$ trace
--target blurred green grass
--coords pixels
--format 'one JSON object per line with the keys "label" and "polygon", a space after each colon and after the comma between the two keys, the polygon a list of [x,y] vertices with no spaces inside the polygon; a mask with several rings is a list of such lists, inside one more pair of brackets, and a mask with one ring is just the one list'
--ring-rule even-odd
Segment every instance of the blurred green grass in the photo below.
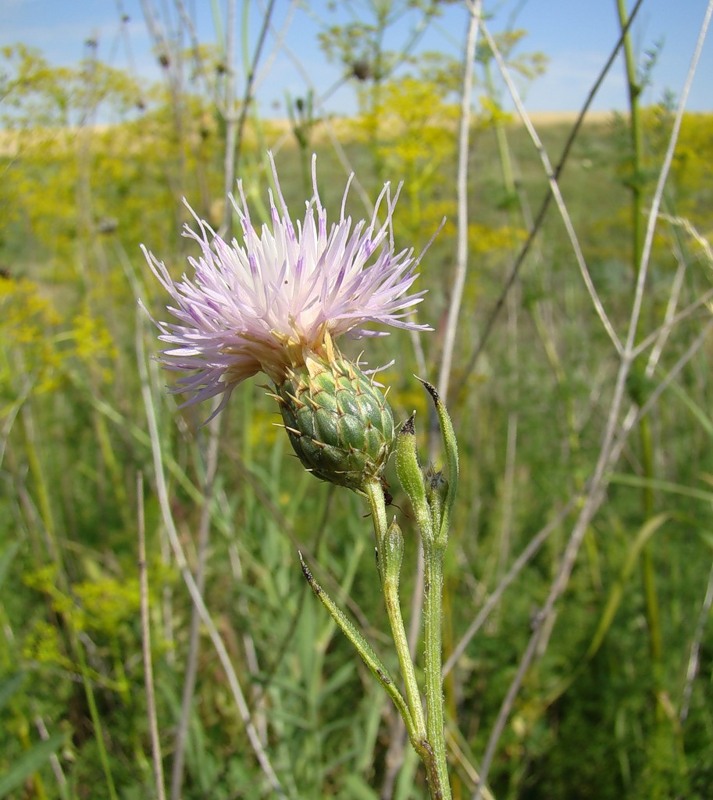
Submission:
{"label": "blurred green grass", "polygon": [[[112,797],[148,797],[153,792],[138,608],[136,475],[144,475],[154,666],[163,757],[168,770],[180,706],[191,606],[163,530],[137,360],[159,348],[151,324],[137,308],[137,295],[160,317],[164,300],[138,250],[143,242],[180,276],[192,251],[179,236],[184,197],[216,227],[221,220],[223,138],[220,126],[197,107],[184,120],[183,138],[177,140],[166,109],[117,126],[68,130],[35,127],[2,143],[0,194],[0,388],[2,448],[0,629],[0,776],[40,742],[42,728],[65,736],[54,763],[25,776],[8,797]],[[712,669],[710,632],[702,640],[700,668],[685,724],[679,716],[691,644],[711,564],[710,338],[651,412],[660,480],[702,491],[701,500],[659,488],[655,506],[668,520],[653,536],[666,656],[660,666],[650,661],[638,574],[627,574],[620,603],[593,658],[585,657],[638,532],[644,524],[637,487],[615,480],[590,530],[544,654],[527,676],[490,777],[497,798],[703,797],[713,781],[713,717],[706,686]],[[616,360],[586,295],[559,218],[551,212],[477,364],[465,370],[526,231],[523,209],[536,210],[548,187],[523,127],[505,126],[517,180],[515,197],[503,186],[499,146],[489,125],[473,130],[469,273],[457,342],[450,408],[460,437],[463,479],[448,559],[446,646],[451,650],[526,543],[586,484],[598,452]],[[364,502],[306,476],[276,427],[276,408],[252,382],[235,394],[223,418],[217,476],[211,500],[205,598],[251,703],[269,755],[290,797],[373,798],[382,777],[392,710],[304,584],[295,551],[305,551],[320,582],[344,601],[391,665]],[[624,330],[632,293],[624,120],[613,118],[584,124],[560,184],[597,288],[617,330]],[[446,685],[452,740],[476,764],[529,633],[531,617],[545,597],[568,535],[566,516],[470,643]],[[203,630],[186,759],[185,798],[269,797],[219,663]],[[438,169],[415,198],[406,186],[395,220],[397,244],[422,248],[446,213],[450,218],[423,260],[421,285],[430,291],[418,314],[437,330],[422,337],[429,376],[435,377],[452,285],[455,153],[453,138],[445,137]],[[207,407],[178,411],[155,364],[148,361],[148,378],[176,527],[190,562],[195,563],[205,470]],[[688,114],[666,198],[667,209],[707,231],[713,116]],[[651,328],[663,321],[677,264],[686,261],[680,308],[711,288],[711,267],[682,228],[668,225],[656,238],[644,317]],[[282,126],[263,123],[247,138],[239,169],[258,216],[266,200],[265,148],[274,147],[284,195],[297,218],[303,210],[302,155]],[[383,376],[399,419],[415,408],[425,450],[428,406],[411,374],[419,370],[408,336],[397,332],[368,346],[371,365],[397,361]],[[398,140],[381,142],[380,163],[354,120],[339,131],[344,151],[370,198],[378,193],[377,165],[391,166],[395,183],[409,170]],[[314,135],[322,201],[336,216],[347,174],[326,138]],[[673,328],[659,372],[640,381],[644,397],[694,340],[709,312],[704,307]],[[660,158],[665,112],[648,112],[648,188]],[[556,161],[570,128],[567,122],[542,126],[543,143]],[[405,771],[397,797],[425,798],[423,779]],[[404,598],[411,595],[416,545],[412,528],[404,571]],[[454,757],[455,797],[468,797],[471,775]],[[618,466],[623,475],[638,476],[639,456],[632,441]],[[358,218],[367,213],[353,191],[348,211]],[[652,686],[665,686],[664,703],[653,702]],[[394,504],[409,513],[396,490]]]}

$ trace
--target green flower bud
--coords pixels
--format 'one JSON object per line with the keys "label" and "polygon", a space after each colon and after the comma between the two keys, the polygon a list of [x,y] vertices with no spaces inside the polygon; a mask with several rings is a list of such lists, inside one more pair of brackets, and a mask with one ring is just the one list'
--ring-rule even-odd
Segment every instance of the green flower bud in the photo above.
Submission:
{"label": "green flower bud", "polygon": [[327,358],[314,354],[307,356],[303,366],[291,368],[282,382],[276,386],[276,393],[285,427],[295,452],[304,466],[319,478],[360,492],[368,480],[380,479],[391,452],[394,440],[394,424],[392,412],[384,396],[369,378],[355,365],[331,347]]}
{"label": "green flower bud", "polygon": [[396,472],[402,486],[409,498],[422,536],[432,538],[432,529],[424,481],[424,476],[419,462],[417,450],[414,420],[415,416],[415,411],[402,426],[397,437],[396,452]]}

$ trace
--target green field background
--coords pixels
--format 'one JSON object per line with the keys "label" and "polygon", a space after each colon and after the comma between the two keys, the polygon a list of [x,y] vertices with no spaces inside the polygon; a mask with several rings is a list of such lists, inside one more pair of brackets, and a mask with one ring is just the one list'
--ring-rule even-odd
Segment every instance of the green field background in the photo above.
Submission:
{"label": "green field background", "polygon": [[[142,644],[150,646],[157,727],[167,785],[175,759],[189,652],[195,655],[195,689],[183,736],[182,798],[274,798],[214,642],[218,635],[240,684],[254,729],[288,798],[425,798],[428,791],[413,754],[396,746],[395,711],[303,581],[297,551],[393,667],[366,503],[354,493],[314,480],[291,454],[274,402],[254,379],[238,389],[217,423],[202,427],[211,404],[181,410],[155,357],[161,347],[148,313],[166,320],[166,299],[138,249],[144,243],[179,279],[196,247],[179,233],[189,216],[183,198],[216,229],[224,219],[226,122],[214,103],[196,92],[153,87],[139,109],[134,79],[109,69],[69,76],[30,52],[4,53],[8,74],[26,77],[7,85],[0,152],[0,796],[15,798],[145,798],[155,796]],[[713,205],[713,115],[685,113],[664,188],[635,339],[642,347],[630,367],[614,429],[621,447],[606,468],[575,562],[497,740],[487,782],[495,798],[552,799],[709,798],[713,781],[712,661],[713,419],[711,412],[711,209]],[[444,659],[460,649],[443,685],[454,798],[470,798],[495,722],[590,491],[610,416],[622,359],[596,312],[556,203],[536,222],[549,190],[542,162],[524,125],[487,98],[486,88],[470,122],[466,280],[457,328],[447,402],[459,438],[462,476],[446,563]],[[441,465],[428,398],[413,375],[437,381],[453,292],[457,229],[458,103],[433,78],[383,80],[351,119],[319,118],[306,103],[295,104],[292,120],[268,121],[248,113],[235,161],[256,220],[266,219],[272,150],[286,201],[297,219],[305,213],[311,153],[316,152],[319,189],[330,219],[337,219],[349,171],[357,176],[346,207],[355,220],[366,216],[384,181],[405,182],[394,217],[395,248],[423,249],[446,217],[422,262],[417,287],[429,290],[417,316],[435,329],[414,339],[406,332],[343,346],[353,358],[364,348],[370,367],[395,362],[379,374],[398,421],[414,411],[424,462]],[[673,127],[674,105],[664,103],[637,111],[639,141],[632,145],[632,114],[586,117],[564,160],[558,184],[583,258],[612,329],[626,339],[639,271],[635,230],[645,228]],[[419,541],[410,510],[390,467],[387,474],[407,544],[401,584],[404,612],[409,622]],[[576,119],[566,116],[533,120],[552,163],[557,165]],[[146,537],[150,643],[140,615],[139,532]],[[197,617],[185,580],[192,573],[214,624],[213,635]],[[507,292],[511,272],[535,224],[539,227]],[[96,119],[99,103],[112,107],[112,122]],[[462,640],[483,608],[477,631]]]}

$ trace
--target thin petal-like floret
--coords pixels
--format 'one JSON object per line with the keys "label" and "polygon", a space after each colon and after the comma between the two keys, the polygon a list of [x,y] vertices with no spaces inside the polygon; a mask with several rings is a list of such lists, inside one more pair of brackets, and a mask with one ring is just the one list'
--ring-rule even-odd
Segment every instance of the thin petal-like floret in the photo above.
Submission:
{"label": "thin petal-like floret", "polygon": [[[421,331],[429,328],[412,320],[412,308],[422,301],[424,292],[410,293],[419,262],[412,249],[394,253],[392,218],[399,191],[392,197],[388,183],[380,193],[371,219],[353,222],[344,212],[352,175],[344,191],[339,220],[330,227],[317,188],[315,156],[312,165],[313,197],[307,204],[303,221],[292,222],[270,154],[276,192],[269,194],[271,224],[254,228],[241,181],[238,185],[238,198],[230,197],[242,231],[241,241],[226,242],[188,206],[196,222],[196,229],[186,226],[183,235],[196,241],[201,255],[187,259],[194,273],[174,282],[164,264],[142,247],[150,267],[173,301],[167,308],[174,321],[155,323],[160,331],[159,339],[167,345],[160,357],[166,369],[192,373],[179,379],[174,391],[187,394],[186,405],[224,394],[222,406],[237,385],[261,370],[277,383],[307,352],[321,353],[328,339],[386,335],[386,331],[371,329],[373,324]],[[381,224],[378,219],[379,209],[385,207],[386,217]]]}

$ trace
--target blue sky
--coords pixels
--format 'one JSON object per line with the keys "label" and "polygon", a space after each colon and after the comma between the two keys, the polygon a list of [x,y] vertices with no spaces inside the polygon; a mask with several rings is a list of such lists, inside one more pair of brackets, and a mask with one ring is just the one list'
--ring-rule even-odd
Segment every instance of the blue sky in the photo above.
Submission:
{"label": "blue sky", "polygon": [[[528,33],[520,51],[541,51],[549,56],[548,72],[525,90],[526,105],[530,111],[567,111],[579,109],[618,35],[616,0],[486,0],[485,8],[491,12],[490,28],[494,33],[503,30],[511,19]],[[159,76],[139,0],[0,0],[0,45],[22,42],[40,49],[52,64],[72,64],[82,57],[88,37],[98,40],[98,57],[116,67],[129,68],[138,76],[156,80]],[[286,0],[277,0],[273,31],[269,37],[258,78],[257,97],[262,112],[283,117],[285,91],[301,97],[310,83],[319,96],[339,78],[339,66],[327,62],[318,47],[317,34],[322,20],[335,24],[348,18],[348,7],[365,8],[367,2],[336,3],[337,11],[330,11],[328,0],[318,0],[297,5]],[[667,89],[679,94],[706,6],[705,0],[644,0],[634,31],[634,41],[639,55],[659,42],[662,46],[644,102],[657,102]],[[462,51],[467,18],[462,3],[444,4],[444,14],[420,40],[420,49],[440,50],[456,56]],[[707,42],[688,106],[693,110],[713,110],[713,42]],[[623,66],[618,63],[603,87],[593,108],[603,110],[626,108]],[[215,20],[208,0],[183,0],[194,16],[201,41],[216,42]],[[322,111],[348,114],[356,108],[353,86],[346,85],[327,100]],[[251,39],[255,41],[265,1],[253,0],[249,3]],[[389,45],[397,49],[410,27],[406,19],[390,34]],[[172,0],[155,0],[150,4],[159,9],[174,8]],[[121,14],[130,16],[122,35]],[[237,2],[240,25],[243,1]],[[215,6],[225,6],[224,0],[216,0]],[[238,77],[245,77],[238,64]]]}

